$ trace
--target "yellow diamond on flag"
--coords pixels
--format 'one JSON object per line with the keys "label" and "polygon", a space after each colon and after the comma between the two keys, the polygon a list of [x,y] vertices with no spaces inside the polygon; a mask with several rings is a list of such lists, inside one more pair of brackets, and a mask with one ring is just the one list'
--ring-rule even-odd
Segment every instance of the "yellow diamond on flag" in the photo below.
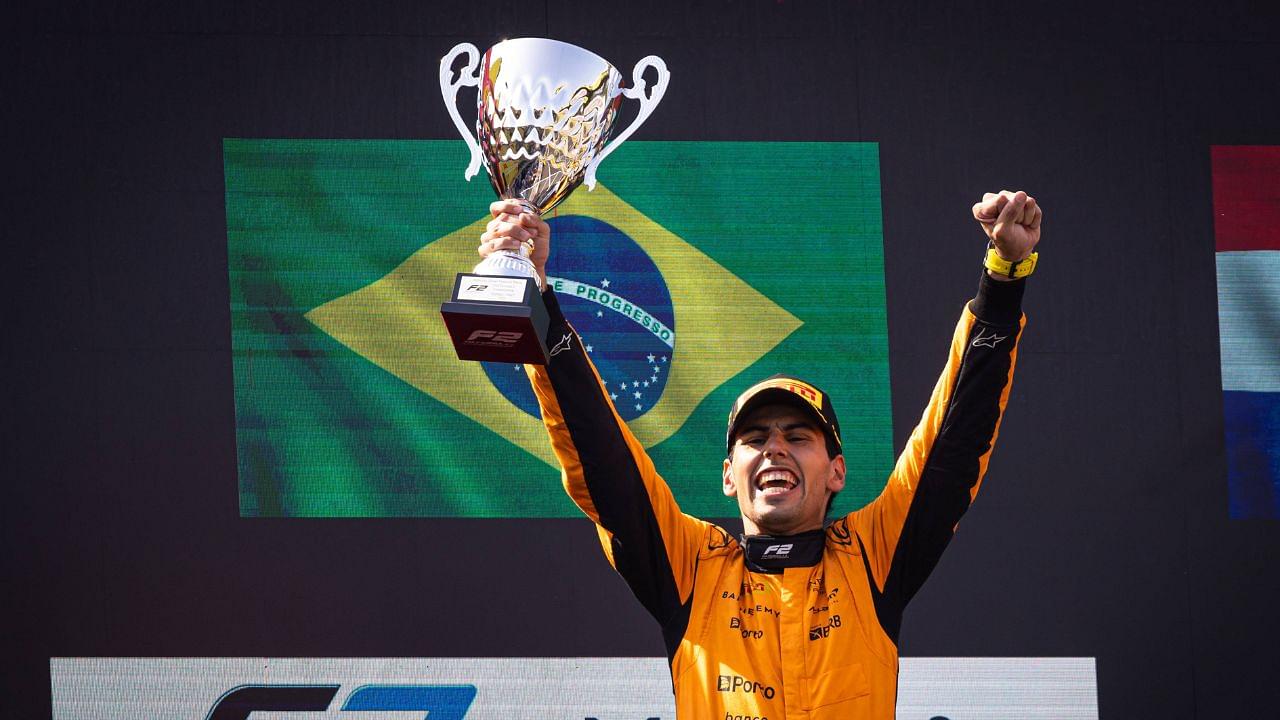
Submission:
{"label": "yellow diamond on flag", "polygon": [[[458,272],[466,272],[479,261],[475,249],[489,219],[487,215],[426,245],[382,278],[365,287],[314,308],[304,317],[336,340],[403,381],[480,424],[553,467],[558,467],[541,422],[518,408],[493,385],[479,362],[458,361],[439,311]],[[666,440],[683,426],[699,403],[712,391],[765,355],[802,325],[801,321],[694,247],[600,185],[593,191],[577,190],[559,207],[559,215],[580,215],[606,222],[633,239],[651,258],[669,288],[678,336],[664,390],[657,404],[627,424],[646,448]]]}

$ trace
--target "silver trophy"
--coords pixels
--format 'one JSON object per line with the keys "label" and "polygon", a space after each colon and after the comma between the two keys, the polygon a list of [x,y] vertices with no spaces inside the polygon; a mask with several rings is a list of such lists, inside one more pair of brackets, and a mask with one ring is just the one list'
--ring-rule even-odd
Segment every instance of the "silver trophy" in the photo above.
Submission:
{"label": "silver trophy", "polygon": [[[464,177],[469,181],[483,164],[498,197],[517,201],[530,212],[542,215],[559,204],[582,182],[593,190],[597,166],[641,125],[662,98],[670,76],[663,61],[655,56],[644,57],[633,69],[631,87],[623,87],[622,76],[608,61],[580,47],[551,39],[523,38],[499,42],[481,56],[475,45],[460,43],[440,60],[441,91],[453,121],[472,152]],[[532,248],[528,243],[519,251],[496,251],[471,271],[457,276],[452,299],[440,308],[460,359],[545,363],[547,317],[538,288],[540,280],[529,256]],[[457,93],[464,86],[478,86],[475,137],[469,132],[456,103]],[[636,119],[610,141],[617,108],[624,96],[641,102]],[[642,76],[649,67],[657,70],[658,80],[650,90]],[[460,55],[467,61],[455,80],[453,66]]]}

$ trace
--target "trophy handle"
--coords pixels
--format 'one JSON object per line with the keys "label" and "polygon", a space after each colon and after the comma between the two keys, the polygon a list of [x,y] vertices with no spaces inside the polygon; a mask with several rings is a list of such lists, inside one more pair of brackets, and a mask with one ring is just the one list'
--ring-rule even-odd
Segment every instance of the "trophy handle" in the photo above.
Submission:
{"label": "trophy handle", "polygon": [[[474,86],[478,88],[480,84],[480,71],[479,66],[480,54],[476,46],[469,43],[458,43],[440,62],[440,84],[442,93],[452,120],[468,146],[471,154],[470,162],[464,173],[465,179],[469,181],[479,170],[482,162],[482,152],[475,137],[467,128],[457,108],[456,97],[459,89],[464,86]],[[452,66],[457,57],[465,53],[468,58],[465,66],[461,71],[456,82],[452,80],[453,71]]]}
{"label": "trophy handle", "polygon": [[[633,69],[632,82],[634,88],[622,88],[622,94],[628,98],[640,100],[639,114],[630,125],[608,142],[602,151],[591,162],[585,171],[583,181],[589,190],[593,190],[596,183],[596,168],[614,149],[633,134],[647,118],[662,98],[666,90],[670,75],[664,61],[655,55],[650,55],[640,60]],[[645,92],[647,84],[643,77],[644,70],[652,66],[657,70],[658,80],[647,96]]]}

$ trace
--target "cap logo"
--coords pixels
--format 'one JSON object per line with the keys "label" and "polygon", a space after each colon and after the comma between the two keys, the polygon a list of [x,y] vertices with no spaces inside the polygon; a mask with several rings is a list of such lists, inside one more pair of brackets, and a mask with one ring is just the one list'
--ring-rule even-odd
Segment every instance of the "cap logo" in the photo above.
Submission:
{"label": "cap logo", "polygon": [[751,389],[744,399],[739,400],[739,406],[748,398],[765,389],[774,388],[786,390],[803,398],[821,414],[822,410],[822,393],[812,386],[804,382],[792,379],[779,378],[762,382]]}

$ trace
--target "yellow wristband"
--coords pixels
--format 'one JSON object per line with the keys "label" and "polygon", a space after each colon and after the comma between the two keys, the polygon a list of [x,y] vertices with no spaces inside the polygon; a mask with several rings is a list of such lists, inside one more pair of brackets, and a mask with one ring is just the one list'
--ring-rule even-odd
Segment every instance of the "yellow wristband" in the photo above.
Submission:
{"label": "yellow wristband", "polygon": [[989,247],[985,258],[984,265],[987,269],[997,274],[1013,279],[1025,278],[1035,271],[1038,260],[1038,253],[1034,252],[1021,261],[1013,262],[1006,260],[999,255],[995,247]]}

